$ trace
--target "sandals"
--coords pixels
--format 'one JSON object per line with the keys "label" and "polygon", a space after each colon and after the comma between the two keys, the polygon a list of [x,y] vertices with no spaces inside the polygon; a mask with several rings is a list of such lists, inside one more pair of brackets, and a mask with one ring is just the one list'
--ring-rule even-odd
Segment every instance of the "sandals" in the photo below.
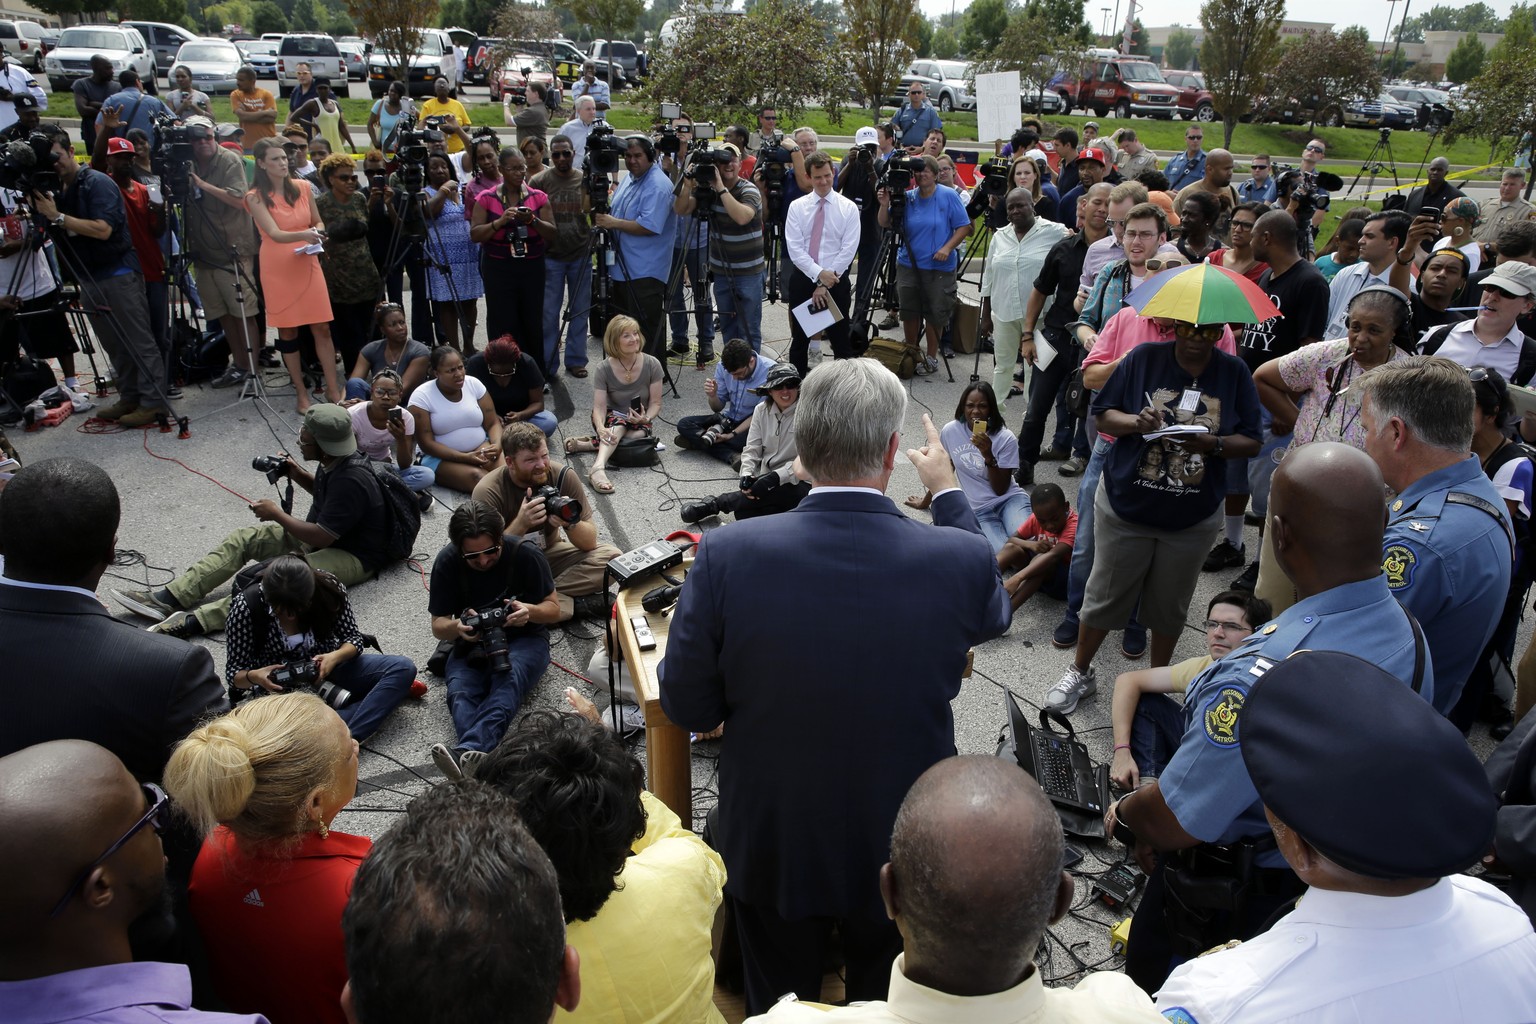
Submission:
{"label": "sandals", "polygon": [[592,453],[598,450],[597,436],[591,435],[580,437],[566,438],[564,449],[567,455],[577,454]]}
{"label": "sandals", "polygon": [[605,469],[595,468],[589,473],[589,482],[596,492],[602,494],[612,494],[616,490],[608,478]]}

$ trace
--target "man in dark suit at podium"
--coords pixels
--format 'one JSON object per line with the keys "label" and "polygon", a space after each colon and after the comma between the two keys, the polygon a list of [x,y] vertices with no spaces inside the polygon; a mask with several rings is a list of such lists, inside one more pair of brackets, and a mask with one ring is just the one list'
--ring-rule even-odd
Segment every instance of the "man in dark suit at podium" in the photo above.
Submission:
{"label": "man in dark suit at podium", "polygon": [[[796,427],[801,463],[814,482],[809,495],[792,512],[734,524],[706,534],[681,593],[659,674],[663,709],[676,724],[699,732],[725,724],[720,761],[720,799],[713,839],[728,867],[727,885],[745,960],[746,1012],[758,1015],[788,991],[814,1001],[820,994],[827,937],[834,922],[841,933],[849,1000],[884,999],[900,937],[887,918],[876,883],[897,811],[909,787],[928,767],[955,753],[950,701],[958,693],[968,649],[1007,630],[1010,601],[933,424],[924,416],[927,444],[907,453],[933,497],[934,527],[909,519],[885,493],[897,456],[907,396],[896,377],[874,360],[854,359],[821,365],[804,379]],[[899,612],[901,594],[921,600],[921,616]]]}
{"label": "man in dark suit at podium", "polygon": [[82,459],[60,458],[31,464],[17,473],[0,495],[0,549],[5,556],[4,576],[0,576],[0,644],[10,685],[0,724],[0,757],[38,743],[60,739],[86,739],[114,753],[138,780],[158,782],[172,749],[205,715],[227,710],[228,704],[207,649],[153,633],[112,617],[94,594],[101,577],[114,558],[120,511],[118,492],[104,470]]}

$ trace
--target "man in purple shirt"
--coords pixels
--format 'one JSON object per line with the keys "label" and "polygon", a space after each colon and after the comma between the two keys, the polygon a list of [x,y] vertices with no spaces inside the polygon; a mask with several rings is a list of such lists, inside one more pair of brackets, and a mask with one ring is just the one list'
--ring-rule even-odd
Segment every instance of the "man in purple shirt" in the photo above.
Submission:
{"label": "man in purple shirt", "polygon": [[7,882],[0,890],[0,1019],[10,1024],[137,1024],[154,1020],[170,1024],[266,1024],[263,1016],[204,1013],[191,1008],[191,975],[185,965],[134,961],[134,947],[161,943],[174,927],[164,872],[165,859],[158,834],[170,818],[166,795],[155,786],[138,783],[117,757],[102,747],[82,740],[60,740],[34,745],[0,759],[0,876]]}

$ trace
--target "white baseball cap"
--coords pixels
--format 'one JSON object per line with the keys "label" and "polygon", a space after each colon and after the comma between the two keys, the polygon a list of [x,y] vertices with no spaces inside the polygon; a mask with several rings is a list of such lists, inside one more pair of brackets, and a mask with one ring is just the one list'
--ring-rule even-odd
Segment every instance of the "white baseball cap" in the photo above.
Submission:
{"label": "white baseball cap", "polygon": [[854,139],[855,145],[862,145],[871,144],[878,145],[879,139],[877,129],[873,127],[861,127],[856,131]]}

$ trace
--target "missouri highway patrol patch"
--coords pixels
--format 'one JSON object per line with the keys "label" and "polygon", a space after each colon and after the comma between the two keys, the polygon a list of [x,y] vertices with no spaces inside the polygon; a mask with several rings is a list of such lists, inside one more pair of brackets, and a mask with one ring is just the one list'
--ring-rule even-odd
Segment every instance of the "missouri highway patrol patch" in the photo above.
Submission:
{"label": "missouri highway patrol patch", "polygon": [[1382,568],[1390,589],[1395,591],[1410,585],[1418,558],[1412,549],[1402,544],[1391,544],[1384,550]]}
{"label": "missouri highway patrol patch", "polygon": [[1244,688],[1227,686],[1221,688],[1205,705],[1202,711],[1203,728],[1206,738],[1217,747],[1230,748],[1238,746],[1238,715],[1245,701],[1247,693]]}

